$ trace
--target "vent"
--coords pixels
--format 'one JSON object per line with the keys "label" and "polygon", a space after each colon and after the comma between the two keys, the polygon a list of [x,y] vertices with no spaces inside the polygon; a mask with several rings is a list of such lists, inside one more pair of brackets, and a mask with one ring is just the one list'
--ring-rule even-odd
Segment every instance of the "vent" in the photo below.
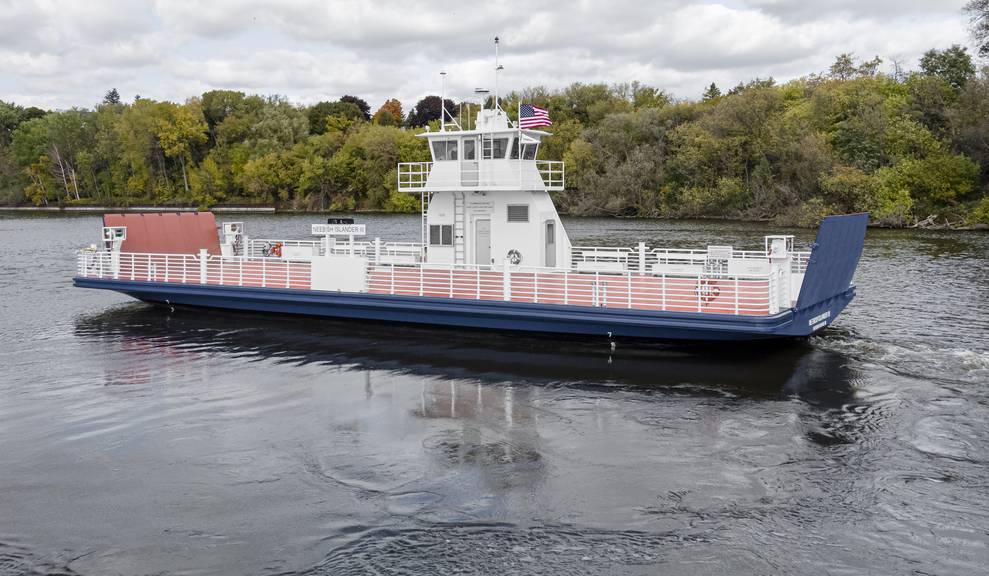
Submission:
{"label": "vent", "polygon": [[507,205],[507,222],[517,222],[524,223],[529,221],[529,205]]}

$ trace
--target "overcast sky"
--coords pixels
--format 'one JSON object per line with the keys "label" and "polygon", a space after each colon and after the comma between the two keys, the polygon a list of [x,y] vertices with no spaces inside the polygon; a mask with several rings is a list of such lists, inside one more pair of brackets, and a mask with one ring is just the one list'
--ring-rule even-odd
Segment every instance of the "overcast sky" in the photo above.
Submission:
{"label": "overcast sky", "polygon": [[398,97],[407,110],[419,97],[440,91],[440,69],[449,71],[448,97],[468,98],[476,86],[492,87],[493,37],[502,37],[503,90],[539,85],[555,88],[574,82],[641,82],[665,89],[680,98],[695,98],[712,81],[725,88],[759,76],[784,80],[823,70],[843,51],[870,58],[878,53],[888,65],[894,59],[913,69],[924,50],[970,43],[961,9],[966,0],[725,0],[718,2],[690,2],[679,0],[560,0],[492,1],[472,7],[455,2],[296,0],[0,0],[0,99],[48,108],[89,107],[99,102],[108,88],[117,87],[125,101],[140,96],[178,101],[218,88],[283,95],[300,104],[354,94],[365,98],[375,109],[388,97]]}

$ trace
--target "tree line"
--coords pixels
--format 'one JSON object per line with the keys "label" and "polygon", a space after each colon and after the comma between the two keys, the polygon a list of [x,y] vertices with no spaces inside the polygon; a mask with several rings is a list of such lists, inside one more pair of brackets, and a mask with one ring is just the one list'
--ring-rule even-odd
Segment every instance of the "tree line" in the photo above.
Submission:
{"label": "tree line", "polygon": [[[829,69],[781,84],[762,78],[723,91],[712,83],[698,101],[677,100],[662,90],[637,83],[615,85],[575,83],[558,91],[537,87],[508,94],[500,104],[513,118],[519,100],[547,107],[555,124],[539,152],[541,158],[566,160],[566,191],[557,195],[557,204],[566,214],[632,217],[715,217],[777,220],[811,225],[824,214],[868,210],[877,224],[907,226],[933,215],[954,222],[989,223],[989,67],[978,70],[964,47],[927,51],[916,71],[883,73],[881,59],[859,60],[849,54],[840,55]],[[354,210],[415,211],[418,198],[396,191],[396,164],[430,159],[424,140],[415,136],[427,127],[436,130],[443,104],[438,96],[425,97],[407,112],[396,98],[385,101],[373,114],[368,102],[354,95],[303,107],[282,98],[215,89],[180,104],[137,97],[126,103],[111,89],[98,107],[51,111],[0,102],[0,204],[71,205],[160,205],[273,204],[285,209],[345,211]],[[478,105],[445,101],[451,116],[475,114]]]}

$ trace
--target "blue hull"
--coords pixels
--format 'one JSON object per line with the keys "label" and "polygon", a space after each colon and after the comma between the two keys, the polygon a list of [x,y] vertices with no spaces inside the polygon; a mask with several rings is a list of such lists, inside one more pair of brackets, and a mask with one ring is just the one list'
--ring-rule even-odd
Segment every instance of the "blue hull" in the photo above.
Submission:
{"label": "blue hull", "polygon": [[475,300],[245,287],[145,282],[77,277],[73,280],[77,287],[114,290],[148,302],[259,312],[422,324],[426,325],[534,332],[657,340],[734,341],[806,336],[830,324],[853,298],[854,288],[803,309],[788,310],[772,316],[756,317],[700,313],[662,312],[579,306]]}

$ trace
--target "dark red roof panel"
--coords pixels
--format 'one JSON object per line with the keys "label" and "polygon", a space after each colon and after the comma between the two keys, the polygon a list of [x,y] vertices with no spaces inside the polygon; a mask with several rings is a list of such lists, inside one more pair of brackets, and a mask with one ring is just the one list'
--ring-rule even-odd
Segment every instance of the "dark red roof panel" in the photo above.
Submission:
{"label": "dark red roof panel", "polygon": [[126,238],[121,247],[121,252],[148,253],[170,253],[195,254],[201,249],[205,249],[211,254],[220,254],[219,238],[216,226],[215,216],[210,212],[184,212],[180,213],[153,213],[105,214],[103,218],[104,226],[111,227],[123,226],[127,228]]}

